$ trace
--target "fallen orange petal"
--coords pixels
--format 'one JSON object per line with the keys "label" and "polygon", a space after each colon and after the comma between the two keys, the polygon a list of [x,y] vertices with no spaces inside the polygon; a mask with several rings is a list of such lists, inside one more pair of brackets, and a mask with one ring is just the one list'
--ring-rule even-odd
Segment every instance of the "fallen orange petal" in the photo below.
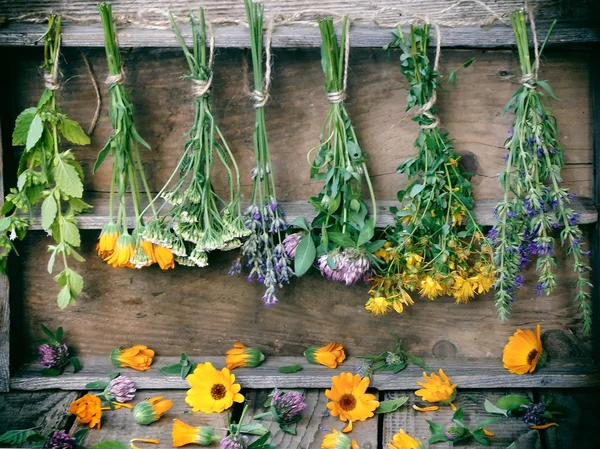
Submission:
{"label": "fallen orange petal", "polygon": [[349,421],[348,425],[342,430],[343,433],[347,433],[352,431],[353,427],[353,425],[352,421]]}
{"label": "fallen orange petal", "polygon": [[452,410],[452,411],[456,411],[457,407],[452,403],[449,404]]}
{"label": "fallen orange petal", "polygon": [[489,431],[488,430],[484,428],[483,430],[484,434],[485,435],[489,437],[493,437],[496,435],[493,432]]}
{"label": "fallen orange petal", "polygon": [[546,423],[548,424],[540,425],[534,425],[530,427],[533,429],[542,430],[551,427],[558,426],[558,424],[556,423]]}
{"label": "fallen orange petal", "polygon": [[435,411],[439,410],[439,406],[431,406],[421,407],[413,404],[413,409],[423,412]]}
{"label": "fallen orange petal", "polygon": [[133,443],[135,442],[139,442],[156,444],[160,444],[160,440],[156,439],[138,438],[134,438],[130,440],[130,443],[131,449],[140,449]]}

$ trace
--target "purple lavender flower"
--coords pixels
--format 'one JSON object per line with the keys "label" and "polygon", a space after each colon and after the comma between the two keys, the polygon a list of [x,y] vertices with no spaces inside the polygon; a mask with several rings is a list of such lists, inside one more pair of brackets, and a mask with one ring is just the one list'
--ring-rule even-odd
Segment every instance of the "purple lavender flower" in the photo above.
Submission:
{"label": "purple lavender flower", "polygon": [[248,445],[249,441],[248,437],[241,435],[230,435],[223,438],[220,442],[220,449],[246,449]]}
{"label": "purple lavender flower", "polygon": [[519,406],[525,410],[525,415],[523,416],[523,420],[526,424],[531,425],[540,425],[543,423],[544,419],[543,415],[545,411],[545,405],[542,403],[531,403],[527,405],[523,404]]}
{"label": "purple lavender flower", "polygon": [[515,287],[516,289],[520,289],[523,285],[524,284],[524,280],[523,276],[519,274],[519,275],[516,276],[514,281]]}
{"label": "purple lavender flower", "polygon": [[75,445],[76,439],[67,434],[64,430],[55,430],[43,447],[45,449],[73,449]]}
{"label": "purple lavender flower", "polygon": [[549,152],[552,154],[556,154],[558,150],[556,149],[558,148],[553,147],[549,149]]}
{"label": "purple lavender flower", "polygon": [[[365,280],[369,275],[371,271],[371,265],[369,259],[358,250],[353,248],[347,248],[340,252],[333,252],[322,256],[318,259],[317,264],[321,274],[331,280],[341,282],[345,282],[346,286],[352,285],[361,280]],[[328,263],[328,256],[333,258],[335,267],[333,270]]]}
{"label": "purple lavender flower", "polygon": [[304,395],[297,391],[290,391],[285,393],[281,391],[277,390],[274,394],[271,400],[271,404],[277,416],[280,423],[285,424],[292,424],[299,421],[301,419],[302,411],[306,408],[307,404],[304,401]]}
{"label": "purple lavender flower", "polygon": [[578,222],[581,214],[576,212],[575,212],[569,216],[568,221],[569,225],[571,226],[575,226]]}
{"label": "purple lavender flower", "polygon": [[537,157],[541,159],[544,155],[544,149],[542,147],[538,147],[537,150]]}
{"label": "purple lavender flower", "polygon": [[509,129],[508,132],[508,136],[510,137],[514,135],[514,131],[513,129]]}
{"label": "purple lavender flower", "polygon": [[228,271],[228,275],[231,276],[236,275],[240,275],[241,273],[242,268],[241,264],[241,260],[240,258],[236,258],[232,263]]}
{"label": "purple lavender flower", "polygon": [[105,388],[105,395],[111,400],[121,403],[127,402],[133,400],[136,392],[136,385],[132,380],[125,376],[119,376],[114,379],[110,381],[109,385]]}
{"label": "purple lavender flower", "polygon": [[509,218],[513,218],[517,216],[516,212],[512,210],[509,210],[507,215],[508,215]]}
{"label": "purple lavender flower", "polygon": [[542,295],[543,293],[544,288],[542,284],[538,283],[537,282],[536,289],[536,294],[538,295]]}
{"label": "purple lavender flower", "polygon": [[69,357],[69,350],[66,344],[62,343],[58,343],[54,344],[44,343],[39,348],[40,364],[46,368],[51,369],[59,369],[64,367]]}
{"label": "purple lavender flower", "polygon": [[272,212],[275,213],[278,207],[278,205],[277,201],[272,199],[270,202],[269,206]]}
{"label": "purple lavender flower", "polygon": [[499,234],[497,229],[495,228],[491,228],[487,235],[488,239],[492,240],[492,241],[498,238]]}
{"label": "purple lavender flower", "polygon": [[288,235],[283,241],[285,252],[292,260],[295,256],[296,250],[303,236],[302,232],[299,232]]}

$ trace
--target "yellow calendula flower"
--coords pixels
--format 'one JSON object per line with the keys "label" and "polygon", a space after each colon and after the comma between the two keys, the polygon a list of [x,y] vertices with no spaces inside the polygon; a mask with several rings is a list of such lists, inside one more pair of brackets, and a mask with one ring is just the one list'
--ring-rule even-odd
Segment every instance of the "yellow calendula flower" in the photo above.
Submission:
{"label": "yellow calendula flower", "polygon": [[359,374],[353,375],[352,373],[346,372],[332,378],[332,388],[325,391],[325,396],[332,401],[327,403],[327,407],[330,411],[332,416],[339,416],[343,422],[350,422],[342,432],[348,432],[352,430],[352,423],[358,421],[363,421],[373,416],[375,410],[379,406],[379,402],[373,394],[365,393],[370,384],[370,380],[368,377],[362,378]]}
{"label": "yellow calendula flower", "polygon": [[423,259],[423,257],[418,254],[412,253],[410,253],[405,256],[406,262],[407,267],[411,269],[420,267]]}
{"label": "yellow calendula flower", "polygon": [[175,265],[173,252],[168,248],[158,245],[154,245],[154,257],[156,261],[162,270],[174,269]]}
{"label": "yellow calendula flower", "polygon": [[443,294],[444,289],[437,280],[434,279],[428,275],[421,281],[420,294],[430,299],[433,299]]}
{"label": "yellow calendula flower", "polygon": [[321,446],[322,449],[359,449],[357,442],[335,429],[333,429],[332,432],[326,435],[323,440]]}
{"label": "yellow calendula flower", "polygon": [[454,284],[452,288],[452,294],[456,301],[456,303],[467,303],[471,298],[475,296],[475,289],[477,285],[477,277],[472,277],[466,279],[460,276],[453,276]]}
{"label": "yellow calendula flower", "polygon": [[176,418],[173,423],[172,432],[173,447],[180,447],[189,444],[197,444],[201,446],[209,446],[214,442],[219,440],[219,438],[215,436],[214,429],[209,426],[191,426]]}
{"label": "yellow calendula flower", "polygon": [[424,400],[430,402],[439,402],[443,404],[450,404],[454,399],[456,395],[456,384],[451,384],[451,379],[444,373],[442,369],[439,369],[439,376],[433,372],[429,378],[425,372],[423,372],[423,376],[426,382],[417,382],[417,384],[423,388],[416,391],[415,394]]}
{"label": "yellow calendula flower", "polygon": [[543,353],[543,351],[540,334],[540,325],[538,324],[535,332],[528,330],[523,331],[519,329],[510,337],[508,344],[504,347],[502,360],[504,367],[510,372],[514,374],[523,374],[530,373],[534,371]]}
{"label": "yellow calendula flower", "polygon": [[304,355],[308,362],[314,364],[320,364],[333,369],[335,368],[345,360],[346,356],[342,345],[333,341],[323,347],[311,346],[305,350]]}
{"label": "yellow calendula flower", "polygon": [[133,409],[133,419],[139,424],[144,425],[148,425],[159,420],[167,411],[171,409],[173,405],[173,401],[164,399],[164,396],[157,396],[138,403]]}
{"label": "yellow calendula flower", "polygon": [[129,348],[118,348],[113,350],[111,354],[111,361],[115,367],[126,367],[141,371],[149,370],[152,363],[155,352],[144,345],[136,345]]}
{"label": "yellow calendula flower", "polygon": [[77,422],[84,424],[89,424],[90,429],[96,427],[100,430],[101,424],[102,411],[101,408],[101,401],[99,397],[91,394],[87,394],[82,397],[71,404],[69,408],[69,413],[76,415]]}
{"label": "yellow calendula flower", "polygon": [[389,449],[421,449],[424,447],[420,440],[416,439],[405,433],[403,429],[400,429],[398,433],[393,436],[391,441],[387,444]]}
{"label": "yellow calendula flower", "polygon": [[140,245],[142,249],[142,250],[147,256],[150,260],[150,263],[156,263],[156,260],[154,252],[154,247],[155,245],[151,242],[147,240],[143,239],[141,239]]}
{"label": "yellow calendula flower", "polygon": [[194,372],[186,378],[191,387],[186,396],[186,403],[190,405],[193,411],[200,411],[204,413],[220,413],[230,408],[234,402],[241,403],[244,401],[244,396],[239,393],[241,386],[235,383],[235,375],[231,373],[228,368],[223,368],[220,372],[209,362],[202,364],[198,364]]}
{"label": "yellow calendula flower", "polygon": [[234,347],[226,352],[226,367],[231,370],[240,367],[249,367],[253,368],[259,366],[265,359],[264,355],[258,348],[246,347],[243,343],[237,342],[233,344]]}
{"label": "yellow calendula flower", "polygon": [[106,262],[114,267],[124,267],[133,268],[135,265],[130,261],[135,255],[136,243],[134,237],[124,232],[118,239],[111,255],[104,258]]}
{"label": "yellow calendula flower", "polygon": [[387,298],[380,296],[376,296],[378,297],[373,297],[369,299],[365,305],[365,309],[371,312],[374,316],[384,315],[388,312],[390,307],[390,303],[388,302]]}
{"label": "yellow calendula flower", "polygon": [[99,240],[96,246],[97,253],[100,257],[104,259],[108,257],[113,253],[119,237],[122,233],[122,229],[118,226],[111,222],[103,228],[100,235]]}

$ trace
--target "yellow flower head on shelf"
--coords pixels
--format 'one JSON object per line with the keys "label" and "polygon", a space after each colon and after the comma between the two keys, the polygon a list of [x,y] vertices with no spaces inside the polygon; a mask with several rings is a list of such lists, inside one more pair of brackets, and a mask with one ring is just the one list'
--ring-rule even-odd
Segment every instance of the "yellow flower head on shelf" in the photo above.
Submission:
{"label": "yellow flower head on shelf", "polygon": [[189,444],[197,444],[201,446],[210,446],[214,441],[218,441],[220,439],[215,436],[214,429],[209,426],[191,426],[176,418],[173,423],[172,432],[173,447],[180,447]]}
{"label": "yellow flower head on shelf", "polygon": [[414,438],[409,435],[405,433],[403,429],[400,429],[398,433],[393,436],[391,441],[387,444],[389,449],[423,449],[423,444],[418,439]]}
{"label": "yellow flower head on shelf", "polygon": [[421,255],[414,253],[410,253],[405,256],[406,262],[407,267],[410,269],[415,268],[419,268],[421,265],[423,258]]}
{"label": "yellow flower head on shelf", "polygon": [[111,354],[111,360],[114,366],[119,368],[126,367],[141,371],[149,370],[152,363],[155,352],[144,345],[136,345],[129,348],[118,348],[113,350]]}
{"label": "yellow flower head on shelf", "polygon": [[314,364],[320,364],[333,369],[340,365],[345,360],[346,356],[342,345],[333,341],[323,347],[311,346],[305,350],[304,355],[308,362]]}
{"label": "yellow flower head on shelf", "polygon": [[359,447],[356,440],[350,439],[349,437],[335,429],[333,429],[332,432],[326,435],[323,440],[321,446],[322,449],[359,449]]}
{"label": "yellow flower head on shelf", "polygon": [[199,411],[206,413],[220,413],[230,408],[234,402],[241,403],[244,401],[244,396],[239,393],[242,385],[235,383],[235,375],[231,373],[228,368],[223,368],[220,372],[209,362],[202,364],[198,364],[193,373],[188,376],[187,380],[191,387],[188,391],[186,397],[186,401],[192,408],[194,412]]}
{"label": "yellow flower head on shelf", "polygon": [[164,396],[157,396],[138,403],[133,409],[133,419],[139,424],[144,425],[148,425],[159,420],[167,411],[171,409],[173,405],[173,401],[164,399]]}
{"label": "yellow flower head on shelf", "polygon": [[374,316],[384,315],[388,313],[390,305],[386,297],[379,296],[377,297],[373,297],[369,299],[365,306],[365,309],[371,312]]}
{"label": "yellow flower head on shelf", "polygon": [[96,427],[100,430],[101,424],[102,411],[101,408],[101,401],[99,397],[91,394],[87,394],[72,403],[69,408],[69,413],[76,415],[77,422],[84,424],[89,424],[90,429]]}
{"label": "yellow flower head on shelf", "polygon": [[101,258],[105,259],[112,255],[116,246],[118,240],[122,233],[122,229],[118,226],[111,222],[105,226],[102,230],[100,235],[99,240],[96,246],[97,253]]}
{"label": "yellow flower head on shelf", "polygon": [[440,283],[431,276],[427,275],[421,280],[420,285],[420,294],[432,300],[440,296],[444,293],[444,289]]}
{"label": "yellow flower head on shelf", "polygon": [[113,250],[112,254],[104,258],[105,263],[106,262],[114,267],[124,267],[133,268],[134,264],[130,261],[135,257],[136,243],[134,237],[133,237],[127,233],[123,233],[118,239]]}
{"label": "yellow flower head on shelf", "polygon": [[540,334],[540,325],[538,324],[535,332],[528,330],[523,331],[519,329],[510,337],[508,342],[503,351],[503,365],[508,371],[514,374],[524,374],[533,372],[536,368],[541,357],[542,357],[543,351]]}
{"label": "yellow flower head on shelf", "polygon": [[477,286],[477,277],[464,278],[460,276],[454,276],[454,284],[452,288],[452,295],[455,299],[457,303],[466,303],[473,297],[474,297]]}
{"label": "yellow flower head on shelf", "polygon": [[226,367],[231,370],[240,367],[249,367],[253,368],[259,366],[265,359],[264,355],[258,348],[247,347],[243,344],[239,342],[233,343],[233,348],[226,352]]}
{"label": "yellow flower head on shelf", "polygon": [[456,395],[456,389],[457,385],[451,383],[451,379],[444,373],[442,369],[439,369],[439,376],[435,373],[431,373],[431,377],[428,377],[426,372],[423,372],[423,376],[426,382],[417,382],[417,384],[423,388],[416,391],[415,394],[424,400],[430,402],[439,402],[443,404],[450,404],[454,399]]}
{"label": "yellow flower head on shelf", "polygon": [[359,374],[353,375],[352,373],[346,372],[332,378],[332,388],[325,391],[325,396],[331,401],[327,403],[327,408],[330,409],[332,416],[339,416],[343,422],[350,422],[342,432],[351,431],[353,422],[366,420],[374,415],[374,411],[379,406],[379,402],[373,394],[365,393],[370,384],[370,380],[368,377],[362,378]]}

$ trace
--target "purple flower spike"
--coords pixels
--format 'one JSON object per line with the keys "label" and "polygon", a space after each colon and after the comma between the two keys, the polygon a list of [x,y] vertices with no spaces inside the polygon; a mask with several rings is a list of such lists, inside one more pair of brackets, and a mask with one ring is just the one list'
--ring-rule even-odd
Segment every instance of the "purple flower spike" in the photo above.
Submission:
{"label": "purple flower spike", "polygon": [[64,430],[55,430],[43,447],[45,449],[73,449],[75,445],[76,439],[67,434]]}

